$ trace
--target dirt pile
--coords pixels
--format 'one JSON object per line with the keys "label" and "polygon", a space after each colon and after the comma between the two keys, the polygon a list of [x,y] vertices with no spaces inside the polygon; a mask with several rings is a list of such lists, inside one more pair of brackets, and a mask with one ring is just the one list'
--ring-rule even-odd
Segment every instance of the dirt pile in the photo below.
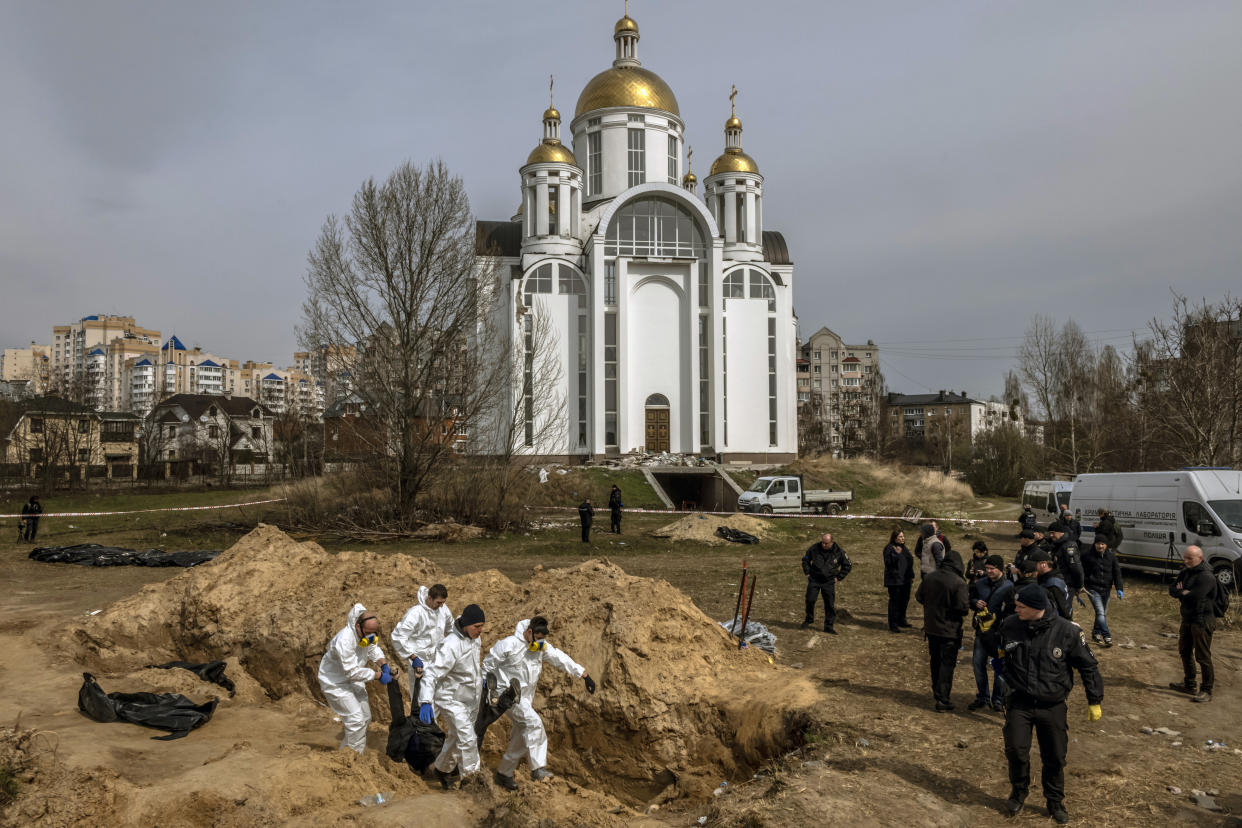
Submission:
{"label": "dirt pile", "polygon": [[0,768],[5,776],[5,790],[0,795],[0,826],[26,826],[35,824],[55,826],[102,824],[114,813],[119,791],[122,796],[129,786],[117,779],[116,773],[105,770],[86,771],[70,768],[58,758],[59,736],[54,733],[22,728],[19,723],[0,732]]}
{"label": "dirt pile", "polygon": [[651,533],[653,537],[666,538],[677,541],[690,541],[718,545],[730,543],[716,534],[716,530],[722,525],[754,535],[762,540],[767,536],[770,530],[769,524],[763,519],[741,514],[724,516],[696,513],[692,513]]}
{"label": "dirt pile", "polygon": [[[420,584],[445,583],[453,609],[477,602],[487,611],[484,651],[522,619],[538,613],[550,618],[553,643],[584,665],[597,680],[600,691],[589,696],[580,682],[548,666],[536,704],[549,726],[551,767],[569,779],[637,806],[661,796],[707,796],[720,780],[746,776],[754,766],[799,740],[817,696],[810,684],[755,651],[738,651],[722,629],[668,582],[630,576],[606,561],[591,561],[569,568],[535,572],[529,581],[518,585],[493,570],[451,577],[425,559],[370,552],[327,553],[315,543],[296,543],[273,527],[261,526],[215,560],[123,600],[69,632],[69,644],[80,663],[99,673],[136,673],[143,665],[168,660],[231,659],[229,675],[247,692],[291,703],[321,699],[316,678],[319,657],[356,599],[378,613],[387,631],[403,615]],[[493,764],[508,737],[507,719],[491,728],[483,750]],[[388,721],[388,706],[378,683],[372,683],[372,706],[377,723]],[[248,715],[239,704],[224,717]],[[225,695],[203,687],[196,695]],[[335,727],[324,709],[323,727]]]}

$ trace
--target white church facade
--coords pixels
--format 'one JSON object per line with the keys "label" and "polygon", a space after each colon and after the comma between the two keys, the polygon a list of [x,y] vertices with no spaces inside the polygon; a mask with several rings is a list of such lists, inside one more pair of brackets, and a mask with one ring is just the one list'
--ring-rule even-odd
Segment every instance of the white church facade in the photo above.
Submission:
{"label": "white church facade", "polygon": [[742,123],[734,114],[725,123],[725,149],[712,165],[701,195],[695,174],[683,168],[685,127],[672,89],[638,60],[639,27],[627,14],[614,27],[616,54],[612,66],[590,80],[579,96],[567,137],[561,137],[561,114],[551,106],[543,115],[543,137],[520,169],[522,199],[517,214],[506,222],[479,222],[480,252],[491,254],[507,311],[501,322],[518,350],[529,347],[536,315],[546,315],[553,329],[564,406],[552,413],[521,389],[530,387],[529,377],[514,377],[517,419],[526,423],[523,451],[559,458],[600,457],[639,449],[718,456],[724,461],[785,462],[796,457],[796,335],[792,301],[793,267],[782,235],[763,229],[763,178],[754,159],[742,151]]}

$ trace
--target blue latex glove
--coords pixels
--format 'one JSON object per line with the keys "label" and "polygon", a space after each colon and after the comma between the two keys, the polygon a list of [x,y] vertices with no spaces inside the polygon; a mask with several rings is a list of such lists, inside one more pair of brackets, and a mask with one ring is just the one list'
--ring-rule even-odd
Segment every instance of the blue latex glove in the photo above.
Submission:
{"label": "blue latex glove", "polygon": [[432,710],[432,705],[429,703],[424,703],[420,705],[419,718],[420,722],[426,725],[430,725],[433,719]]}
{"label": "blue latex glove", "polygon": [[422,661],[419,657],[416,656],[411,659],[411,666],[415,669],[420,669],[424,667],[424,663]]}
{"label": "blue latex glove", "polygon": [[381,668],[380,675],[380,682],[385,685],[389,684],[393,679],[389,666],[386,662]]}
{"label": "blue latex glove", "polygon": [[1124,599],[1124,593],[1121,589],[1117,590],[1116,595],[1119,600]]}

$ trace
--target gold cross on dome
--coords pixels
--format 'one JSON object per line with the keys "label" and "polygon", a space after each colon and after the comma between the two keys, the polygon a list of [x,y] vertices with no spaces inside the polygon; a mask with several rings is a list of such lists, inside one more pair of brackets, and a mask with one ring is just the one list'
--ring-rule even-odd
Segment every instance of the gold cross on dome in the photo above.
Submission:
{"label": "gold cross on dome", "polygon": [[693,151],[692,146],[687,145],[687,164],[688,170],[692,165],[692,161]]}
{"label": "gold cross on dome", "polygon": [[735,116],[735,99],[738,93],[735,85],[731,85],[731,93],[729,96],[731,103],[731,116]]}
{"label": "gold cross on dome", "polygon": [[554,108],[553,103],[554,76],[550,73],[549,80],[549,94],[550,108]]}

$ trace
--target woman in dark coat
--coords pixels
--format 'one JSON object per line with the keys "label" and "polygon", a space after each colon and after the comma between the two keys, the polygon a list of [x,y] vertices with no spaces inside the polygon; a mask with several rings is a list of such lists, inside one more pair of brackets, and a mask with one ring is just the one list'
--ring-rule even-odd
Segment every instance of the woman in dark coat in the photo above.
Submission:
{"label": "woman in dark coat", "polygon": [[889,542],[883,551],[884,573],[884,585],[889,592],[888,609],[888,623],[891,632],[900,632],[900,628],[908,628],[912,625],[907,621],[907,609],[910,598],[914,569],[914,558],[905,543],[904,531],[896,528],[891,534]]}

